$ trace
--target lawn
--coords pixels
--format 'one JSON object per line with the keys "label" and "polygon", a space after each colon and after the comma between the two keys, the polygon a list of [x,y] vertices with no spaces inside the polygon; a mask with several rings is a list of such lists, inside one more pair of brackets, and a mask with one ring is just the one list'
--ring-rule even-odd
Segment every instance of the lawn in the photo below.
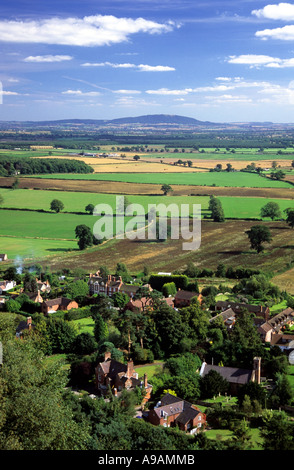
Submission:
{"label": "lawn", "polygon": [[95,322],[94,321],[91,317],[86,317],[88,318],[83,318],[76,320],[72,321],[77,325],[79,332],[79,334],[84,333],[88,333],[92,335],[93,335],[93,331]]}
{"label": "lawn", "polygon": [[40,178],[55,179],[111,181],[135,183],[139,182],[142,183],[180,185],[193,185],[206,186],[229,187],[235,187],[264,188],[268,187],[277,188],[275,187],[288,188],[293,186],[286,182],[272,180],[255,174],[243,172],[192,172],[190,173],[171,173],[167,174],[157,173],[138,173],[134,174],[106,173],[82,174],[56,174],[34,175],[30,175],[30,177]]}

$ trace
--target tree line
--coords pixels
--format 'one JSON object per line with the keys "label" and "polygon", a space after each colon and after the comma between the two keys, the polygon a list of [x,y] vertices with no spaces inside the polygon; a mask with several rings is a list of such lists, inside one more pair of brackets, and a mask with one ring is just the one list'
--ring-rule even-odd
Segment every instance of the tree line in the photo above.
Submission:
{"label": "tree line", "polygon": [[71,173],[93,173],[94,169],[83,161],[66,159],[48,158],[43,159],[39,158],[13,157],[4,157],[4,156],[0,158],[0,176],[14,176],[18,174],[25,174],[23,175],[36,174]]}

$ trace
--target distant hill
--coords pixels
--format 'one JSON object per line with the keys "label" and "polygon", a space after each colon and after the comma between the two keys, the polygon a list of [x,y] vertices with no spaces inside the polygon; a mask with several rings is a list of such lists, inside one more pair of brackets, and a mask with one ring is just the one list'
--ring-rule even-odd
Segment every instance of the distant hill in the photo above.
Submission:
{"label": "distant hill", "polygon": [[0,121],[0,126],[2,129],[7,126],[20,128],[23,127],[39,127],[72,126],[108,126],[133,125],[151,126],[162,125],[167,125],[204,127],[209,126],[209,127],[218,126],[225,127],[227,124],[218,124],[206,121],[201,121],[193,118],[176,115],[154,114],[156,115],[144,115],[136,117],[126,117],[109,120],[83,119],[65,119],[59,120],[37,121]]}
{"label": "distant hill", "polygon": [[136,124],[153,125],[167,124],[188,125],[197,125],[195,126],[208,124],[210,125],[214,123],[205,122],[192,118],[183,116],[175,115],[155,114],[157,115],[146,115],[135,117],[130,117],[114,119],[107,122],[113,124],[133,124],[138,123]]}

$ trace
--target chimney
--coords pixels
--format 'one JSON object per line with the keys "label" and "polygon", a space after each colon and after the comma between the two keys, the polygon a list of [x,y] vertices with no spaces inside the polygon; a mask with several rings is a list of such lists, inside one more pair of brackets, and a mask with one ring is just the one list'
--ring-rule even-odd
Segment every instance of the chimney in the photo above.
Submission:
{"label": "chimney", "polygon": [[126,374],[127,378],[129,378],[133,377],[133,371],[134,371],[133,367],[134,365],[132,359],[130,359],[127,364],[127,370]]}
{"label": "chimney", "polygon": [[27,323],[29,330],[31,329],[32,325],[32,317],[27,317]]}
{"label": "chimney", "polygon": [[255,357],[253,360],[253,373],[254,377],[253,381],[259,384],[260,384],[261,374],[261,357]]}
{"label": "chimney", "polygon": [[104,355],[104,361],[108,361],[106,360],[111,359],[111,352],[110,351],[106,351]]}

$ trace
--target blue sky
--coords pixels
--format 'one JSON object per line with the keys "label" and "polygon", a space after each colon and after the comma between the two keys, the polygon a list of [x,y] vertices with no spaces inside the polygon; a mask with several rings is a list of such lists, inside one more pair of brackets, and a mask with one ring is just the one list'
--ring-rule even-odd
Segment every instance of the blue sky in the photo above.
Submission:
{"label": "blue sky", "polygon": [[107,119],[148,114],[175,114],[217,122],[265,121],[294,122],[294,4],[254,0],[161,0],[83,0],[41,0],[11,0],[1,7],[0,20],[1,91],[0,120],[40,120],[72,118]]}

